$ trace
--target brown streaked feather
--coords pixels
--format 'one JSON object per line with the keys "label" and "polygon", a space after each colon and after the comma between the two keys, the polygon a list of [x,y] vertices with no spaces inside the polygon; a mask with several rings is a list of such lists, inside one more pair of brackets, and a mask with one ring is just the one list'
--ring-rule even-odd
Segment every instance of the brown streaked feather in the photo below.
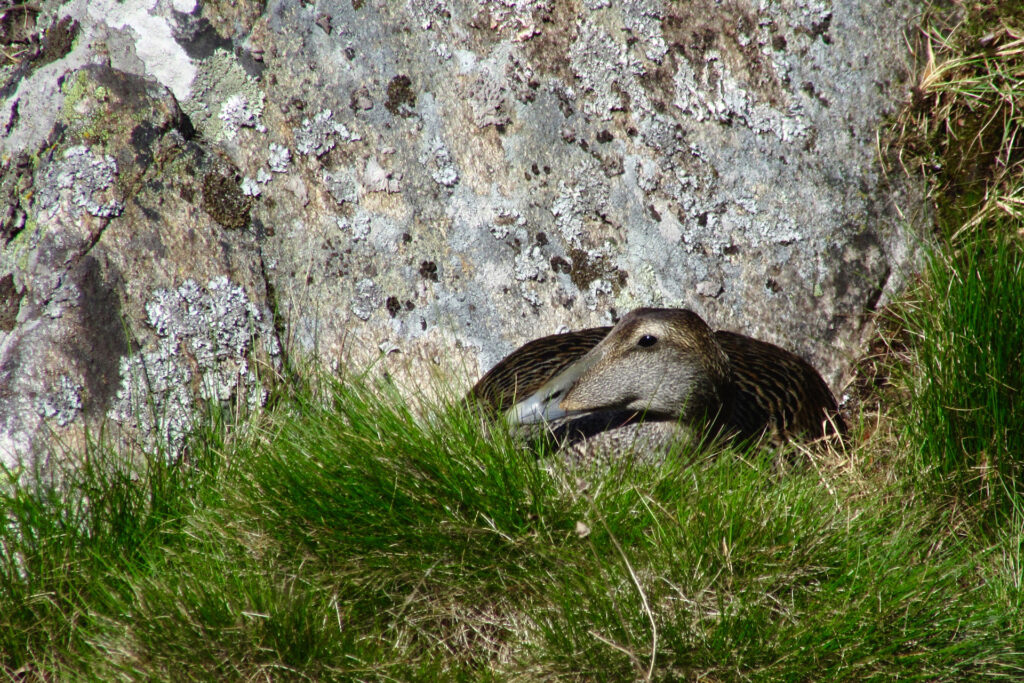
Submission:
{"label": "brown streaked feather", "polygon": [[488,409],[496,412],[511,406],[517,401],[531,394],[566,367],[583,356],[601,341],[612,328],[608,327],[597,327],[567,333],[547,336],[526,343],[501,360],[478,381],[471,390],[468,397],[474,399]]}
{"label": "brown streaked feather", "polygon": [[837,432],[844,434],[846,429],[831,391],[815,369],[800,357],[775,345],[733,332],[718,330],[714,336],[729,358],[733,371],[734,387],[727,419],[731,428],[735,429],[744,437],[758,436],[767,429],[776,429],[784,439],[801,434],[815,438]]}

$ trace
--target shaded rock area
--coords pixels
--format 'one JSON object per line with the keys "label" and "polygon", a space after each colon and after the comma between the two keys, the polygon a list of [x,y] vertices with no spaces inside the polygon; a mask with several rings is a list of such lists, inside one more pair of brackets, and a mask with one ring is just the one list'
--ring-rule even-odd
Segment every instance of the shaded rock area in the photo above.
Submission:
{"label": "shaded rock area", "polygon": [[691,307],[716,328],[732,329],[785,346],[812,361],[836,390],[864,332],[865,314],[886,300],[914,267],[913,230],[924,205],[916,189],[882,174],[875,154],[876,127],[905,98],[908,74],[902,32],[917,20],[915,2],[657,2],[653,0],[363,1],[40,0],[0,11],[4,59],[0,71],[0,460],[11,465],[102,427],[176,455],[199,408],[210,402],[259,406],[283,355],[312,356],[330,365],[371,363],[415,377],[436,366],[466,385],[517,345],[545,333],[608,324],[637,305]]}

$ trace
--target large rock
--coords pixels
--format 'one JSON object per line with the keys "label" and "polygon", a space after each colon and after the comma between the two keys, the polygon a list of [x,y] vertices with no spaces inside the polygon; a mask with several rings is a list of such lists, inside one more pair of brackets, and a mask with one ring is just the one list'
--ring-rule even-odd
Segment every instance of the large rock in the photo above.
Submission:
{"label": "large rock", "polygon": [[898,287],[913,261],[905,221],[922,213],[919,194],[883,176],[876,158],[876,128],[906,92],[903,31],[917,16],[913,2],[688,2],[583,0],[579,2],[277,1],[194,4],[194,0],[79,0],[6,10],[0,24],[8,52],[19,57],[0,71],[4,217],[0,261],[0,456],[7,464],[35,453],[55,436],[74,442],[84,425],[127,425],[148,445],[178,449],[196,408],[208,400],[260,403],[263,380],[278,364],[278,337],[286,353],[312,355],[327,363],[365,364],[385,353],[385,366],[422,376],[434,364],[466,384],[519,343],[556,330],[606,324],[636,305],[689,306],[714,325],[770,340],[805,355],[837,387],[862,335],[865,315]]}

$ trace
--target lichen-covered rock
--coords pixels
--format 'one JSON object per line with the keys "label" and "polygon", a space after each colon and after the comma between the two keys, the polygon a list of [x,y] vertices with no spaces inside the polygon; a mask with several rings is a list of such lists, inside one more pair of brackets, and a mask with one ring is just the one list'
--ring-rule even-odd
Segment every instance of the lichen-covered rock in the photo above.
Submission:
{"label": "lichen-covered rock", "polygon": [[[275,363],[280,351],[269,313],[257,239],[242,223],[231,188],[234,169],[191,140],[192,129],[168,91],[150,80],[102,66],[89,66],[65,75],[63,106],[47,148],[37,154],[34,167],[20,171],[32,175],[31,190],[15,194],[16,208],[25,216],[0,253],[0,287],[4,324],[0,326],[0,460],[8,467],[27,462],[50,446],[76,447],[86,426],[135,440],[173,456],[180,453],[201,401],[261,403],[265,390],[258,377],[259,362]],[[210,188],[210,176],[220,179],[214,193]]]}
{"label": "lichen-covered rock", "polygon": [[[366,363],[385,353],[383,366],[419,374],[436,363],[468,382],[517,345],[538,335],[610,322],[636,305],[691,307],[715,327],[735,329],[798,351],[822,371],[835,389],[863,331],[864,314],[888,297],[914,263],[904,218],[922,215],[918,193],[883,176],[875,156],[875,128],[905,94],[902,34],[919,9],[913,1],[666,2],[655,0],[591,0],[510,2],[282,0],[217,3],[194,0],[43,0],[18,8],[21,29],[0,36],[19,57],[0,68],[0,211],[0,453],[6,462],[88,419],[135,422],[152,444],[179,444],[197,401],[260,397],[250,358],[274,358],[276,328],[286,352],[315,354],[324,362]],[[198,349],[199,331],[164,327],[164,319],[186,321],[194,308],[216,338],[234,339],[244,320],[253,332],[223,354]],[[129,406],[149,391],[174,420],[158,424]],[[148,374],[159,375],[158,387],[139,383]]]}

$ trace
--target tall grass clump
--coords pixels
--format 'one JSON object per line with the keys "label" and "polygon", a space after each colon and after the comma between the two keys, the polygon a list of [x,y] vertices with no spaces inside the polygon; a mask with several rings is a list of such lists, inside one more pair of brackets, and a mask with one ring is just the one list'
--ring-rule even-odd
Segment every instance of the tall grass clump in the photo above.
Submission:
{"label": "tall grass clump", "polygon": [[195,467],[179,467],[162,456],[146,457],[136,453],[126,454],[92,443],[81,453],[59,453],[54,458],[66,460],[60,471],[6,472],[0,495],[0,672],[25,680],[41,680],[57,671],[88,671],[88,661],[109,661],[112,657],[94,639],[97,632],[106,630],[104,612],[116,604],[117,589],[126,585],[135,571],[169,548],[185,541],[182,524],[201,504],[202,492],[217,475],[216,463],[194,458]]}
{"label": "tall grass clump", "polygon": [[922,469],[937,475],[957,494],[974,503],[1009,505],[1024,491],[1024,292],[1024,261],[1018,239],[998,234],[991,238],[967,237],[961,247],[931,256],[926,271],[926,284],[915,297],[908,297],[900,315],[912,338],[916,367],[908,379],[912,390],[907,427]]}
{"label": "tall grass clump", "polygon": [[1011,512],[1020,505],[1024,482],[1024,359],[1024,78],[1024,14],[1018,1],[961,3],[932,8],[917,40],[923,68],[910,102],[895,122],[894,148],[905,168],[922,172],[937,210],[937,229],[920,283],[896,308],[896,323],[905,330],[912,359],[904,375],[909,394],[904,422],[915,470],[941,485],[939,491],[968,504],[967,508]]}

